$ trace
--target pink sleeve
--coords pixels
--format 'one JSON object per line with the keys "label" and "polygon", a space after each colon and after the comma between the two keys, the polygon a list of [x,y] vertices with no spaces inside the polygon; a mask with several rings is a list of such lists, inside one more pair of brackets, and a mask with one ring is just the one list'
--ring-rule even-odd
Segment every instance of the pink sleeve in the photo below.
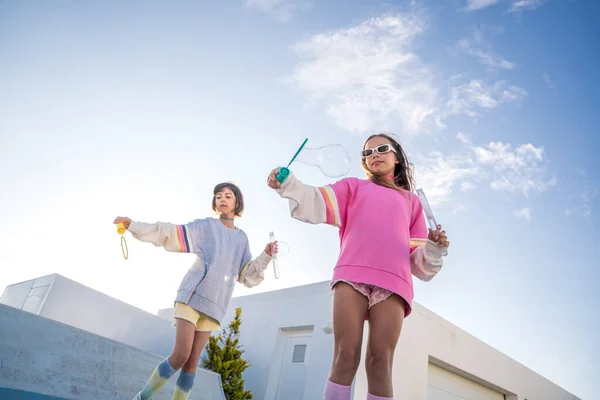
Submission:
{"label": "pink sleeve", "polygon": [[319,188],[325,202],[326,210],[326,223],[335,226],[342,226],[345,224],[347,217],[347,211],[350,198],[358,181],[356,178],[346,178],[331,184]]}

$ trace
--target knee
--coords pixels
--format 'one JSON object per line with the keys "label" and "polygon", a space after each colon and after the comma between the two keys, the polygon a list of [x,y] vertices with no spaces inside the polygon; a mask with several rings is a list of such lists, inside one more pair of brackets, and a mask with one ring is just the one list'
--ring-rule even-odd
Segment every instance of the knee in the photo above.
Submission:
{"label": "knee", "polygon": [[183,366],[183,371],[189,373],[191,373],[196,371],[199,365],[200,358],[200,354],[196,355],[192,354],[187,360]]}
{"label": "knee", "polygon": [[336,370],[341,373],[351,375],[353,376],[358,368],[360,361],[360,347],[351,347],[340,346],[337,350],[336,348],[334,363]]}
{"label": "knee", "polygon": [[392,373],[393,357],[393,351],[380,351],[378,352],[371,352],[370,356],[366,360],[365,366],[367,374],[370,379],[378,381],[382,381],[390,377]]}
{"label": "knee", "polygon": [[180,370],[188,361],[190,357],[190,353],[182,350],[174,350],[169,359],[170,362],[172,367],[176,370]]}

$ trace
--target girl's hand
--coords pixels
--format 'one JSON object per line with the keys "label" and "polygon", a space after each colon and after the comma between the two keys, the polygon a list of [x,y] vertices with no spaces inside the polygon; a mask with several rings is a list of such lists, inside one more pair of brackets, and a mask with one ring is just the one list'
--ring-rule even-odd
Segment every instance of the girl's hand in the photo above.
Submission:
{"label": "girl's hand", "polygon": [[131,219],[127,217],[117,217],[113,222],[114,224],[123,223],[124,228],[127,230],[131,222]]}
{"label": "girl's hand", "polygon": [[264,251],[270,257],[274,256],[273,255],[278,253],[278,250],[277,241],[275,241],[267,244]]}
{"label": "girl's hand", "polygon": [[445,247],[449,247],[450,243],[447,239],[446,233],[443,229],[442,231],[442,226],[438,224],[436,230],[434,231],[430,229],[429,228],[429,232],[428,239],[432,241],[438,245],[438,246]]}
{"label": "girl's hand", "polygon": [[281,186],[280,182],[276,178],[280,168],[278,167],[271,171],[271,172],[268,177],[267,182],[269,187],[275,189],[277,189],[281,187]]}

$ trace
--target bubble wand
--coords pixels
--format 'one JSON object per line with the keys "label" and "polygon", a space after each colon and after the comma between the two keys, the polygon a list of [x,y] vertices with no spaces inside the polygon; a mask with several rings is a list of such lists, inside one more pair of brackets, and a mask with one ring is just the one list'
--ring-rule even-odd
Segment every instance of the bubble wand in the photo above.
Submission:
{"label": "bubble wand", "polygon": [[284,167],[280,168],[276,178],[281,183],[289,176],[290,172],[289,168],[290,166],[304,147],[308,140],[308,138],[306,138],[294,155],[288,164],[287,167]]}
{"label": "bubble wand", "polygon": [[119,222],[117,225],[117,233],[121,235],[121,244],[122,254],[127,261],[128,257],[128,249],[124,235],[124,234],[126,230],[123,223]]}

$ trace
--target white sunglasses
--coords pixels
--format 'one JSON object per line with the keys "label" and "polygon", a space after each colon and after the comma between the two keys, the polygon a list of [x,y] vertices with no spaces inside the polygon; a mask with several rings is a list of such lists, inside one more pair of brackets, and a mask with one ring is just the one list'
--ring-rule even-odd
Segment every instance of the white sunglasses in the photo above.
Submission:
{"label": "white sunglasses", "polygon": [[379,154],[384,154],[391,151],[395,153],[397,153],[395,148],[392,145],[388,144],[382,144],[384,145],[380,145],[375,148],[367,148],[363,150],[362,149],[361,155],[363,159],[372,155],[376,152]]}

